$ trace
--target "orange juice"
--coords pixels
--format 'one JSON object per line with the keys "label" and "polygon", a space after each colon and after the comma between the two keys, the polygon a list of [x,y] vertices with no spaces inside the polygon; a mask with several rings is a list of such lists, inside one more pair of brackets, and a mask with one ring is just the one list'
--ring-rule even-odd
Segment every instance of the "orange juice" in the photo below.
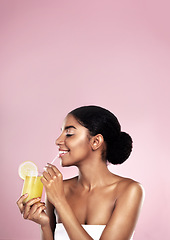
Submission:
{"label": "orange juice", "polygon": [[37,198],[40,197],[41,199],[43,189],[43,185],[41,181],[42,176],[26,176],[24,182],[22,193],[22,195],[27,193],[29,194],[27,198],[24,201],[25,203],[29,200],[33,198]]}

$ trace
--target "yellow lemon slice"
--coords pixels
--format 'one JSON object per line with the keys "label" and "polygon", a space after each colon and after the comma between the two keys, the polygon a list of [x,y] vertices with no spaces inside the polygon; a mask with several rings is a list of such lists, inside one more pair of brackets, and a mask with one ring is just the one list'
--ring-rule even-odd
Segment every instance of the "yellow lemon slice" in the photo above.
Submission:
{"label": "yellow lemon slice", "polygon": [[35,163],[34,163],[30,161],[26,161],[21,164],[20,165],[18,171],[18,173],[21,179],[22,178],[24,181],[25,179],[25,177],[29,175],[33,176],[37,176],[38,174],[38,168]]}

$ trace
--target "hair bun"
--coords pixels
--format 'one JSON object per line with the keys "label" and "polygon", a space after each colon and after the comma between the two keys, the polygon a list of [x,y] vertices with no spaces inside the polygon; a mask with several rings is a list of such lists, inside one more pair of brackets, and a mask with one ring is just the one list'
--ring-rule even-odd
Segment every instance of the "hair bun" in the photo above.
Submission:
{"label": "hair bun", "polygon": [[94,106],[92,105],[90,106],[85,106],[75,109],[68,114],[70,114],[74,116],[79,123],[80,124],[89,130],[90,135],[93,136],[100,134],[102,135],[106,144],[106,150],[103,154],[102,156],[105,161],[108,160],[110,163],[115,164],[120,164],[124,162],[129,156],[132,150],[132,141],[131,136],[124,132],[121,132],[121,126],[117,118],[113,113],[108,110],[98,106]]}
{"label": "hair bun", "polygon": [[[132,139],[129,134],[128,134],[124,132],[120,132],[120,134],[118,138],[114,143],[112,148],[108,149],[108,155],[107,157],[108,161],[112,163],[113,164],[121,164],[125,161],[126,161],[129,156],[130,156],[132,149]],[[109,158],[110,156],[111,158],[111,159]]]}

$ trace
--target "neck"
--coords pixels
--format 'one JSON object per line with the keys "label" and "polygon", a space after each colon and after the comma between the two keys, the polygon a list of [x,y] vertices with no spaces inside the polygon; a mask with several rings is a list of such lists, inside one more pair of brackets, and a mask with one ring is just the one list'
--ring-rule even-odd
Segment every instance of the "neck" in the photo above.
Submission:
{"label": "neck", "polygon": [[92,158],[94,159],[89,159],[89,161],[87,161],[80,166],[78,166],[79,170],[79,175],[78,180],[81,185],[86,189],[89,191],[95,188],[95,187],[104,186],[110,178],[112,176],[113,176],[108,169],[106,164],[107,163],[102,160],[96,159]]}

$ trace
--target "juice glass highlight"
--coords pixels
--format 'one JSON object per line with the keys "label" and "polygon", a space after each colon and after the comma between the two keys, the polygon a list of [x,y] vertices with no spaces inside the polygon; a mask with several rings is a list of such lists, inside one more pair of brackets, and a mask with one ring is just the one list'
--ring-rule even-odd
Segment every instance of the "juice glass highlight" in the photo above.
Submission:
{"label": "juice glass highlight", "polygon": [[22,191],[22,195],[28,193],[28,197],[24,200],[24,204],[25,203],[31,199],[33,198],[37,198],[40,197],[41,199],[43,189],[43,185],[41,181],[42,176],[41,175],[35,176],[33,176],[29,175],[31,176],[26,176],[24,182],[23,188]]}

